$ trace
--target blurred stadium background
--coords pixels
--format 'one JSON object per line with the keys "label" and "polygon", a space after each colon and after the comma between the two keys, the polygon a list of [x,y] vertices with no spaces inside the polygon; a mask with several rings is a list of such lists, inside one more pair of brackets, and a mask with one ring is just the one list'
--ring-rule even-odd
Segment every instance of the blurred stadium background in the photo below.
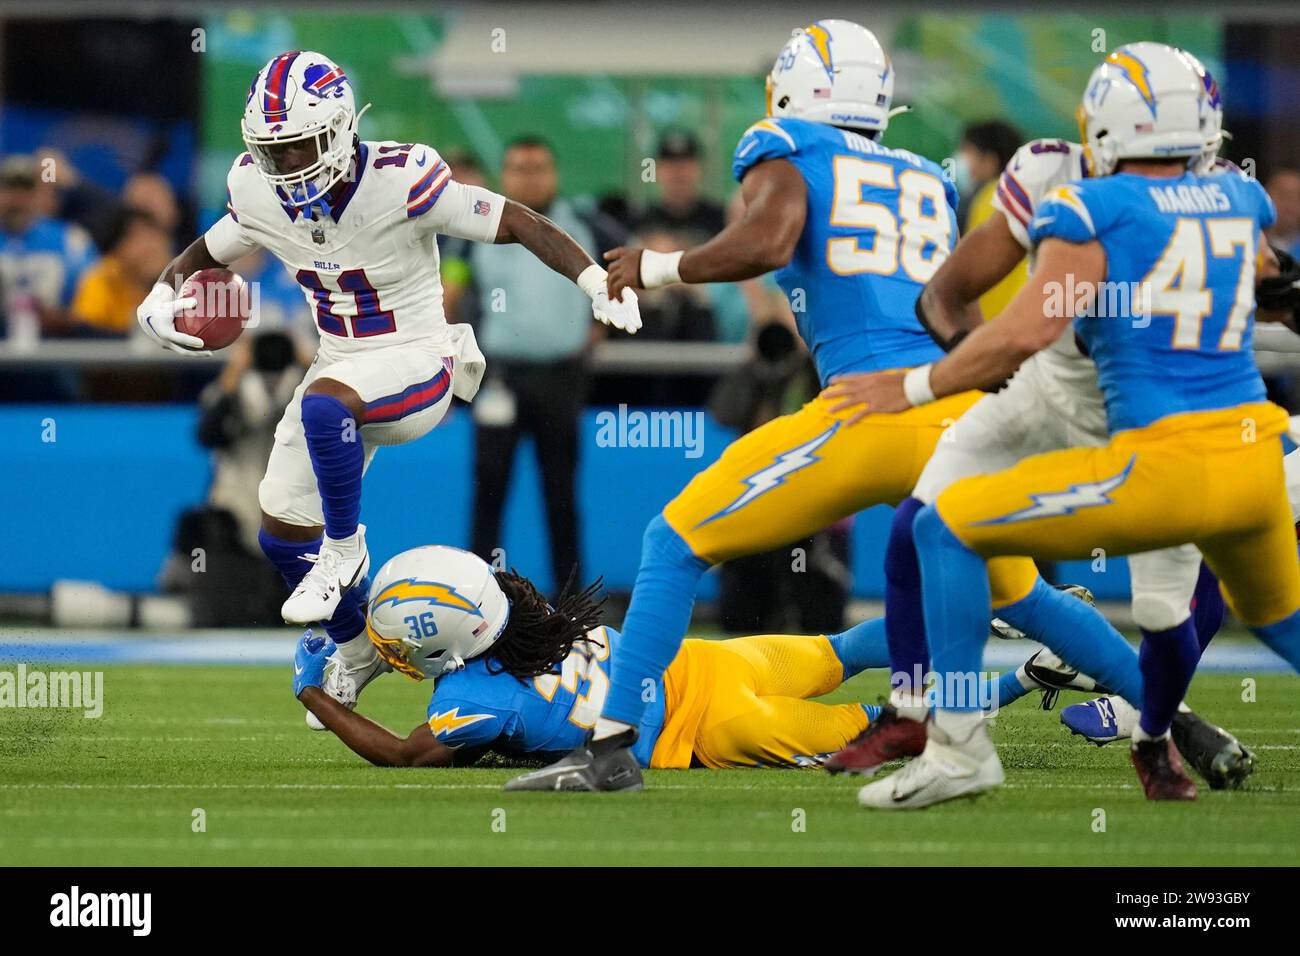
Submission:
{"label": "blurred stadium background", "polygon": [[[274,585],[249,537],[260,467],[286,388],[315,344],[315,328],[300,292],[276,262],[240,262],[240,271],[259,282],[260,322],[238,347],[205,360],[173,356],[137,340],[134,309],[167,259],[224,212],[226,169],[242,149],[238,125],[250,77],[282,49],[318,49],[343,64],[369,111],[362,137],[434,144],[465,179],[475,174],[498,189],[508,143],[539,136],[553,148],[559,199],[589,230],[593,254],[631,237],[678,247],[712,233],[736,193],[728,171],[735,140],[764,110],[762,78],[791,28],[820,17],[851,16],[875,30],[899,68],[895,101],[914,108],[891,125],[886,142],[954,163],[967,215],[981,215],[981,155],[995,154],[1008,122],[1020,138],[1077,136],[1072,114],[1088,72],[1109,48],[1147,38],[1189,47],[1212,68],[1225,94],[1231,158],[1266,182],[1280,209],[1275,242],[1294,247],[1300,239],[1299,6],[1162,3],[1040,5],[756,2],[722,6],[620,2],[392,5],[68,3],[0,5],[0,499],[7,503],[9,531],[0,561],[0,615],[66,624],[275,624],[255,595]],[[575,492],[583,571],[621,592],[632,586],[645,522],[735,434],[812,394],[805,362],[782,331],[789,315],[773,285],[761,283],[648,298],[645,335],[596,337],[579,360],[586,392]],[[464,406],[417,444],[383,449],[367,478],[363,511],[376,557],[430,541],[470,546],[474,511],[474,419]],[[776,622],[821,630],[815,608],[799,607],[788,550],[712,576],[708,595],[725,623],[743,630]],[[877,508],[803,545],[825,607],[879,596],[886,512]],[[549,533],[534,447],[523,442],[498,537],[506,561],[552,587]],[[684,448],[600,447],[596,414],[619,405],[708,412],[699,456]],[[451,243],[442,250],[457,321],[491,322],[473,253]],[[1282,336],[1260,355],[1277,400],[1300,412],[1291,344]],[[1114,600],[1126,595],[1124,562],[1054,569]],[[771,595],[763,608],[739,598]]]}

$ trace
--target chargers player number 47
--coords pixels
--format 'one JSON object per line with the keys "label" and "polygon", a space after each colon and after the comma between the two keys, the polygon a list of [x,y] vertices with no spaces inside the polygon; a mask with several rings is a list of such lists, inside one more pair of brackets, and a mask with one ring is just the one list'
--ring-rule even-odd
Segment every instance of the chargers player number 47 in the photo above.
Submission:
{"label": "chargers player number 47", "polygon": [[1216,258],[1234,258],[1239,250],[1242,257],[1232,307],[1217,345],[1220,350],[1239,349],[1254,303],[1256,224],[1251,219],[1235,218],[1203,220],[1189,217],[1179,219],[1168,245],[1143,282],[1151,291],[1151,307],[1155,314],[1171,314],[1175,318],[1172,346],[1176,348],[1196,349],[1201,347],[1202,320],[1214,312],[1213,296],[1206,282],[1207,265],[1206,240],[1208,235],[1209,255]]}

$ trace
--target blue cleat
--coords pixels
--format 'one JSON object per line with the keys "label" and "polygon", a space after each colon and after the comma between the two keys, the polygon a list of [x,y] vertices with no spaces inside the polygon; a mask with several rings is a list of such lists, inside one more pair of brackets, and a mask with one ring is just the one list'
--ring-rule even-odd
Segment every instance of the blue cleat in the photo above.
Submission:
{"label": "blue cleat", "polygon": [[1060,721],[1072,732],[1100,746],[1119,740],[1130,738],[1139,715],[1138,711],[1120,697],[1114,695],[1101,697],[1066,707],[1061,711]]}

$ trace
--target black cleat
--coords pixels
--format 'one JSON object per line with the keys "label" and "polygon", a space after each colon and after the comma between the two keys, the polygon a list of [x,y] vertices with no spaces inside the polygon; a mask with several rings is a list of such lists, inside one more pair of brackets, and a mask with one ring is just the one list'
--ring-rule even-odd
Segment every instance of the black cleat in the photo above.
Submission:
{"label": "black cleat", "polygon": [[1171,735],[1181,755],[1214,790],[1227,789],[1238,789],[1254,769],[1254,755],[1231,734],[1190,712],[1180,712],[1175,716],[1171,729]]}
{"label": "black cleat", "polygon": [[639,738],[636,729],[630,729],[622,733],[597,741],[589,740],[550,766],[514,777],[505,784],[505,791],[572,791],[607,792],[644,789],[641,768],[630,750]]}

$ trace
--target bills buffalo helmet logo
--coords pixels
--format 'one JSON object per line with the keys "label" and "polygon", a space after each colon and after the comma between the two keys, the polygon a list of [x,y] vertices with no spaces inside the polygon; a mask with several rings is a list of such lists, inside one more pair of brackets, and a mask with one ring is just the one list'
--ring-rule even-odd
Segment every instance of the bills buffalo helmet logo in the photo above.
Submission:
{"label": "bills buffalo helmet logo", "polygon": [[305,69],[303,77],[303,88],[308,92],[321,99],[332,97],[337,98],[342,96],[344,92],[344,86],[347,82],[346,74],[339,67],[326,64],[312,64]]}

